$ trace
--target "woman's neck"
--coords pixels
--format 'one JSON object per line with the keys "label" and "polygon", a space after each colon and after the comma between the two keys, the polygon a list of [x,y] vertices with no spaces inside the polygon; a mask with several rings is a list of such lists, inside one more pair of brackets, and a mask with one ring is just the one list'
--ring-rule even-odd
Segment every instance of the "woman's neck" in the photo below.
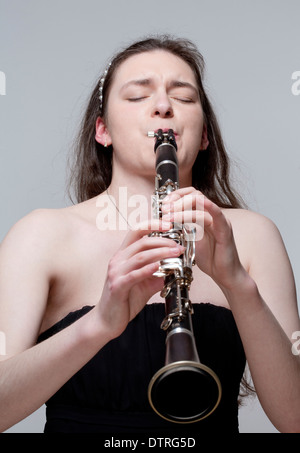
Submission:
{"label": "woman's neck", "polygon": [[154,178],[148,178],[136,176],[127,177],[120,175],[113,174],[112,180],[107,192],[111,201],[115,206],[122,219],[126,219],[130,225],[152,218],[152,207],[151,196],[153,195],[155,188],[155,182]]}
{"label": "woman's neck", "polygon": [[[114,196],[117,196],[122,189],[127,191],[128,196],[139,195],[146,197],[150,199],[155,191],[155,173],[149,176],[126,173],[115,171],[113,171],[112,179],[109,188],[109,193]],[[183,171],[179,174],[180,178],[179,184],[181,188],[191,186],[192,184],[192,175],[185,175]]]}

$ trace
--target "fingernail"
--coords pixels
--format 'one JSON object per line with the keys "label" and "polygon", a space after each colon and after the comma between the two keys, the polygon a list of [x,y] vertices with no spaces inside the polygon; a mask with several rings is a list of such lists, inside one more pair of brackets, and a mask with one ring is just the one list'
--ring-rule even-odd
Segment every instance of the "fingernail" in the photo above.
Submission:
{"label": "fingernail", "polygon": [[168,204],[163,204],[162,207],[162,211],[169,211],[171,207],[171,204],[167,203]]}
{"label": "fingernail", "polygon": [[172,253],[177,254],[179,253],[180,254],[185,250],[184,247],[178,244],[176,247],[172,247],[171,250]]}

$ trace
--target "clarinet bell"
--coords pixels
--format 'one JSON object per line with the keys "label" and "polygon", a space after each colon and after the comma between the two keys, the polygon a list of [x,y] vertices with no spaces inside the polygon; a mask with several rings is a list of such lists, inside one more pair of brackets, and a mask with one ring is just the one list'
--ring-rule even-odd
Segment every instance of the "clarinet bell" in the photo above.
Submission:
{"label": "clarinet bell", "polygon": [[172,331],[166,341],[166,363],[152,378],[149,384],[148,391],[148,398],[153,410],[163,418],[169,421],[177,423],[191,423],[199,421],[209,416],[217,407],[221,399],[221,395],[222,391],[220,382],[214,371],[200,362],[197,352],[193,335],[189,330],[180,328]]}

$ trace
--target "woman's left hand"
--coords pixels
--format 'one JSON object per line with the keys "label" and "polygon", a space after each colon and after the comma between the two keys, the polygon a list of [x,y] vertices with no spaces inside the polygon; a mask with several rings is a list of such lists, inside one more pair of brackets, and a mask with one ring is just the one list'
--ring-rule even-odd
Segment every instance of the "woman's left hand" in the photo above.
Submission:
{"label": "woman's left hand", "polygon": [[200,269],[208,275],[222,288],[230,288],[236,284],[240,276],[244,276],[246,272],[240,261],[234,239],[231,223],[225,216],[222,210],[199,191],[192,187],[187,187],[172,192],[168,197],[163,200],[162,210],[163,216],[163,220],[168,220],[182,224],[192,224],[196,227],[195,256],[196,263]]}

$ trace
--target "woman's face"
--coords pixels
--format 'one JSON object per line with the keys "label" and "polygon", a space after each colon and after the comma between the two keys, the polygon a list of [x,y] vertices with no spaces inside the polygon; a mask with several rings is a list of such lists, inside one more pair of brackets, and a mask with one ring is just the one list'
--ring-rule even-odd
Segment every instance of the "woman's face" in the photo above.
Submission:
{"label": "woman's face", "polygon": [[107,138],[108,144],[112,143],[115,162],[118,162],[132,171],[137,171],[143,174],[153,175],[155,162],[153,138],[148,137],[148,131],[173,129],[178,147],[177,155],[180,167],[180,172],[190,172],[199,150],[207,147],[206,129],[204,125],[203,114],[194,73],[187,63],[178,57],[168,52],[160,50],[156,50],[132,56],[122,63],[115,73],[108,97],[106,123],[108,134]]}

